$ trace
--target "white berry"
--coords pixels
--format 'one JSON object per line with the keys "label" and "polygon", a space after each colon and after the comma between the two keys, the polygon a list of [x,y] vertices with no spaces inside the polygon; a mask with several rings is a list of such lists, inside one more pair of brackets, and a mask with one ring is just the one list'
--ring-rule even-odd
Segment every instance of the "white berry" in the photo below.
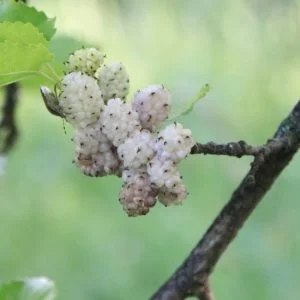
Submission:
{"label": "white berry", "polygon": [[168,90],[164,86],[160,85],[151,85],[136,92],[134,96],[132,105],[134,110],[138,111],[140,121],[143,128],[153,131],[154,129],[158,127],[167,119],[170,108],[171,102],[171,96]]}
{"label": "white berry", "polygon": [[157,188],[159,192],[159,200],[165,205],[178,204],[182,202],[186,197],[188,193],[185,187],[182,183],[182,178],[177,168],[177,165],[172,160],[160,161],[156,156],[147,164],[147,170],[152,186]]}
{"label": "white berry", "polygon": [[123,64],[121,63],[112,63],[110,64],[104,65],[98,69],[95,75],[98,81],[100,88],[103,93],[103,98],[106,103],[109,99],[116,98],[120,98],[124,100],[128,94],[129,90],[129,76]]}
{"label": "white berry", "polygon": [[62,84],[62,91],[58,99],[61,109],[65,116],[67,121],[75,127],[84,127],[95,122],[99,119],[101,107],[104,105],[101,92],[98,85],[96,80],[84,74],[77,72],[72,72],[64,77]]}
{"label": "white berry", "polygon": [[125,181],[125,183],[121,191],[119,196],[119,200],[122,205],[128,216],[135,216],[144,215],[148,213],[150,208],[155,205],[156,201],[157,190],[153,189],[151,186],[148,174],[145,167],[140,169],[130,170],[124,170],[122,176]]}
{"label": "white berry", "polygon": [[138,131],[140,131],[141,127],[139,122],[137,113],[132,110],[131,106],[127,103],[123,102],[121,99],[117,98],[118,99],[110,99],[101,112],[101,116],[100,120],[102,124],[102,130],[109,138],[115,146],[119,146],[125,142],[129,138],[134,135]]}
{"label": "white berry", "polygon": [[75,145],[76,152],[75,161],[76,165],[80,167],[83,173],[90,176],[102,176],[110,174],[114,174],[119,175],[120,171],[121,163],[118,158],[116,149],[105,135],[101,131],[100,126],[101,126],[99,121],[93,126],[88,126],[84,128],[80,128],[75,131],[73,138]]}
{"label": "white berry", "polygon": [[160,160],[171,160],[175,162],[179,162],[183,159],[189,154],[194,143],[190,129],[184,129],[182,125],[178,123],[173,123],[167,127],[158,134],[158,137],[155,145],[155,149]]}
{"label": "white berry", "polygon": [[87,48],[85,49],[81,49],[76,51],[72,54],[70,56],[67,62],[66,61],[66,66],[67,72],[82,72],[88,75],[93,76],[98,68],[102,65],[105,57],[106,56],[95,48]]}
{"label": "white berry", "polygon": [[124,167],[137,168],[146,163],[152,159],[154,155],[154,139],[151,133],[145,129],[141,131],[137,131],[135,135],[131,138],[129,138],[122,144],[118,148],[118,152],[119,158],[123,161]]}

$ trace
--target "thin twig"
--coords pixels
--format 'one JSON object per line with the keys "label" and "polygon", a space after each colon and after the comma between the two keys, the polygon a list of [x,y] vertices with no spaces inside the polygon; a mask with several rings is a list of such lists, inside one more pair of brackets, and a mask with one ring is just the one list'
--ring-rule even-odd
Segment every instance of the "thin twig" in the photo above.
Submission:
{"label": "thin twig", "polygon": [[206,144],[196,143],[192,149],[190,154],[201,154],[208,155],[206,154],[215,155],[221,155],[234,156],[239,158],[243,156],[254,156],[258,154],[265,149],[264,148],[263,146],[253,146],[249,145],[244,141],[239,141],[237,142],[232,142],[224,144],[217,144],[213,142],[210,142]]}
{"label": "thin twig", "polygon": [[214,297],[210,288],[210,286],[208,280],[204,283],[204,284],[202,288],[200,289],[198,289],[198,293],[193,296],[196,296],[198,299],[203,300],[214,300]]}
{"label": "thin twig", "polygon": [[[271,187],[278,176],[291,160],[298,149],[300,144],[300,100],[287,118],[281,123],[273,138],[260,148],[257,154],[254,150],[255,158],[248,173],[234,192],[230,200],[222,210],[199,242],[184,262],[167,281],[151,298],[153,300],[179,300],[184,299],[189,296],[195,296],[201,299],[208,299],[200,297],[202,291],[207,285],[209,277],[222,254],[237,234],[256,206]],[[251,153],[251,149],[243,152],[245,153]],[[219,151],[212,151],[213,154]],[[194,149],[195,154],[198,150]]]}
{"label": "thin twig", "polygon": [[14,145],[18,136],[18,132],[15,119],[15,115],[16,107],[18,103],[18,97],[19,83],[13,83],[5,86],[5,99],[4,104],[2,108],[2,118],[0,122],[0,133],[1,137],[0,144],[0,153],[7,153]]}

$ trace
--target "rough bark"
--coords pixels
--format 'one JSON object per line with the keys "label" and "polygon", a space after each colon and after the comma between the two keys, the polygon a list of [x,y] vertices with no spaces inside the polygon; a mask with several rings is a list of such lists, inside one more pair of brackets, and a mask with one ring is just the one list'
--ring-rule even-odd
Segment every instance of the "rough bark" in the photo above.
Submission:
{"label": "rough bark", "polygon": [[240,157],[244,155],[254,155],[254,160],[249,171],[232,195],[230,200],[221,211],[202,238],[179,268],[175,272],[159,289],[151,298],[153,300],[177,300],[184,299],[189,296],[194,296],[201,300],[213,299],[213,297],[208,284],[210,275],[213,271],[215,266],[223,253],[236,236],[236,235],[257,205],[272,186],[274,182],[281,172],[289,163],[298,149],[300,144],[300,100],[287,118],[281,123],[273,137],[264,146],[252,147],[243,142],[231,143],[224,145],[218,145],[211,143],[204,145],[198,144],[192,149],[192,154],[205,154],[228,155]]}

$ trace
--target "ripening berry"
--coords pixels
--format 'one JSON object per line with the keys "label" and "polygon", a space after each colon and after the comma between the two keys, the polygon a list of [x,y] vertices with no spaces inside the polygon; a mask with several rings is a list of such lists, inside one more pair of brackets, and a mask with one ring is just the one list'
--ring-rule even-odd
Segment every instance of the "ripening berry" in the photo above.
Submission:
{"label": "ripening berry", "polygon": [[132,105],[134,110],[138,111],[140,121],[143,128],[153,131],[157,128],[167,119],[170,108],[171,102],[171,96],[168,90],[162,85],[151,85],[136,92],[133,99]]}
{"label": "ripening berry", "polygon": [[138,131],[140,131],[141,127],[139,122],[137,113],[131,109],[131,105],[122,101],[122,100],[118,98],[116,99],[110,99],[107,104],[103,108],[100,119],[102,126],[102,130],[105,135],[112,141],[113,145],[117,147],[124,143],[127,139],[134,135]]}
{"label": "ripening berry", "polygon": [[86,49],[81,49],[76,51],[72,54],[70,56],[68,60],[65,64],[66,64],[66,68],[68,73],[73,72],[82,72],[90,76],[94,76],[94,75],[96,71],[103,63],[105,56],[105,55],[95,48],[84,48]]}
{"label": "ripening berry", "polygon": [[170,191],[169,189],[163,188],[159,190],[158,197],[159,202],[166,206],[183,204],[182,203],[182,202],[188,195],[188,193],[186,187],[181,183],[179,183],[174,191]]}
{"label": "ripening berry", "polygon": [[173,123],[161,131],[158,136],[155,146],[156,153],[160,160],[164,161],[165,160],[171,160],[177,163],[178,162],[186,157],[190,152],[194,144],[192,137],[191,131],[188,129],[184,129],[182,125],[178,123]]}
{"label": "ripening berry", "polygon": [[77,152],[75,158],[75,163],[81,170],[85,175],[93,177],[99,177],[106,176],[112,174],[119,176],[121,172],[120,169],[120,162],[116,154],[113,150],[110,150],[105,152],[98,152],[94,154],[88,155],[84,155],[83,153]]}
{"label": "ripening berry", "polygon": [[125,182],[119,196],[119,200],[123,207],[124,211],[130,216],[135,216],[144,215],[148,213],[150,208],[155,205],[156,201],[157,190],[153,189],[150,184],[149,176],[147,172],[145,167],[140,169],[130,170],[124,170],[122,176]]}
{"label": "ripening berry", "polygon": [[130,85],[129,84],[129,76],[123,64],[121,63],[113,63],[104,65],[97,70],[95,76],[98,80],[98,83],[103,94],[103,98],[106,103],[109,99],[116,98],[120,98],[124,100],[128,94]]}
{"label": "ripening berry", "polygon": [[84,74],[77,72],[72,72],[64,77],[62,84],[62,91],[58,99],[61,110],[65,116],[67,121],[75,127],[84,127],[95,122],[99,119],[100,114],[100,110],[104,105],[101,92],[98,85],[96,80]]}

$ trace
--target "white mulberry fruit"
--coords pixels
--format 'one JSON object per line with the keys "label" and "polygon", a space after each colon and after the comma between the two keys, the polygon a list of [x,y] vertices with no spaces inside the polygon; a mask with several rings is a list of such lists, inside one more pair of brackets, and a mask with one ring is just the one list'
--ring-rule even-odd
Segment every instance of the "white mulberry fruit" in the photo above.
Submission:
{"label": "white mulberry fruit", "polygon": [[98,152],[94,154],[89,155],[85,155],[79,152],[77,153],[74,161],[84,174],[88,176],[95,177],[100,177],[109,175],[113,174],[119,176],[120,176],[120,161],[119,161],[116,153],[112,150],[105,152]]}
{"label": "white mulberry fruit", "polygon": [[182,202],[188,195],[188,193],[186,187],[181,183],[180,183],[175,187],[177,188],[172,190],[164,188],[163,188],[159,190],[158,197],[157,197],[160,203],[161,202],[164,206],[177,205],[182,204]]}
{"label": "white mulberry fruit", "polygon": [[151,187],[148,173],[146,172],[146,168],[141,168],[136,170],[127,170],[123,171],[123,179],[125,179],[125,183],[121,191],[119,196],[119,200],[123,207],[124,211],[130,216],[135,216],[144,215],[148,213],[151,207],[155,205],[156,201],[157,191]]}
{"label": "white mulberry fruit", "polygon": [[168,188],[170,188],[175,184],[181,181],[181,177],[176,165],[173,161],[169,160],[162,162],[156,157],[154,157],[147,165],[147,171],[150,177],[151,182],[155,184],[156,187],[160,188],[164,186]]}
{"label": "white mulberry fruit", "polygon": [[155,149],[160,160],[164,161],[165,160],[171,160],[177,163],[178,162],[186,157],[190,152],[194,144],[192,137],[191,131],[188,129],[184,129],[182,125],[175,122],[167,127],[158,134],[157,141],[155,145]]}
{"label": "white mulberry fruit", "polygon": [[157,128],[167,119],[170,108],[171,102],[171,96],[168,90],[162,85],[151,85],[136,92],[133,99],[132,105],[134,110],[138,111],[140,121],[143,128],[153,131]]}
{"label": "white mulberry fruit", "polygon": [[66,118],[67,121],[75,127],[84,127],[97,121],[100,115],[100,110],[104,105],[101,92],[98,85],[96,80],[84,74],[77,72],[72,72],[64,77],[62,84],[62,91],[58,98],[61,109]]}
{"label": "white mulberry fruit", "polygon": [[110,99],[103,109],[101,113],[100,121],[101,121],[103,133],[107,135],[112,142],[114,146],[119,146],[125,142],[129,138],[134,135],[138,131],[140,131],[141,127],[139,122],[137,113],[131,109],[131,105],[124,103],[121,99],[117,98],[118,99]]}
{"label": "white mulberry fruit", "polygon": [[122,144],[118,148],[118,152],[119,158],[123,161],[124,167],[137,168],[146,163],[152,159],[155,153],[153,148],[154,148],[154,140],[152,135],[148,130],[143,130],[136,133],[133,137],[129,138]]}
{"label": "white mulberry fruit", "polygon": [[150,161],[147,166],[147,172],[148,172],[152,187],[156,187],[159,192],[158,200],[165,205],[178,204],[182,202],[188,194],[186,188],[182,183],[182,177],[179,172],[176,165],[173,161],[168,160],[162,162],[156,157]]}
{"label": "white mulberry fruit", "polygon": [[76,165],[80,167],[83,173],[90,176],[102,176],[112,174],[120,175],[120,169],[121,163],[118,157],[116,149],[108,139],[101,131],[99,122],[97,122],[96,126],[91,127],[89,126],[82,128],[76,130],[74,135],[73,140],[76,146],[76,154],[75,161]]}
{"label": "white mulberry fruit", "polygon": [[115,98],[120,98],[124,100],[128,94],[130,85],[129,84],[129,76],[123,64],[121,63],[112,63],[110,64],[104,65],[97,70],[95,76],[98,80],[98,83],[103,94],[104,101],[106,102],[110,99]]}
{"label": "white mulberry fruit", "polygon": [[68,73],[73,72],[82,72],[90,76],[94,76],[94,75],[96,71],[103,63],[105,56],[105,55],[95,48],[86,48],[84,49],[80,49],[71,54],[68,60],[65,64],[66,64],[66,69]]}

